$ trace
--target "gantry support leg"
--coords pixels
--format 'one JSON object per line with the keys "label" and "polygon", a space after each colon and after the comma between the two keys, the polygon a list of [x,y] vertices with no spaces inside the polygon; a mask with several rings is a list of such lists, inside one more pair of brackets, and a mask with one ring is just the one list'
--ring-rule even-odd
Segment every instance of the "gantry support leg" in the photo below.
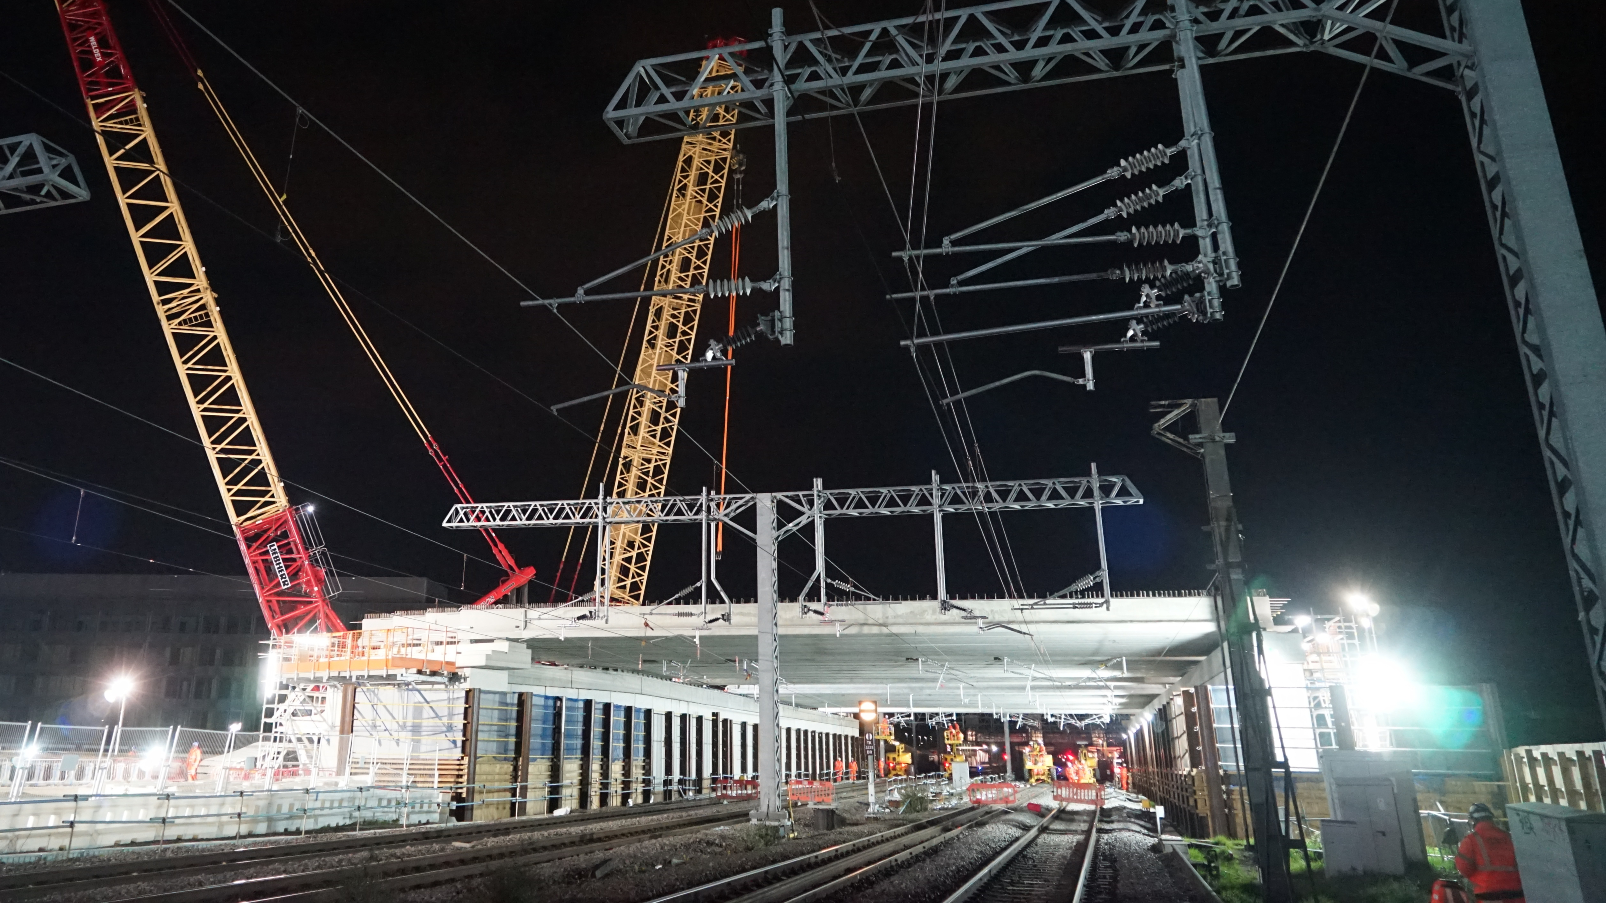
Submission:
{"label": "gantry support leg", "polygon": [[778,621],[778,572],[775,500],[770,493],[758,493],[756,497],[757,526],[755,530],[757,553],[758,725],[758,766],[760,787],[759,806],[752,814],[752,821],[759,824],[784,825],[787,820],[782,790],[778,676],[779,640]]}
{"label": "gantry support leg", "polygon": [[1235,288],[1241,284],[1239,265],[1231,232],[1208,112],[1204,96],[1191,8],[1195,0],[1170,0],[1177,21],[1174,56],[1178,64],[1176,74],[1183,125],[1188,141],[1187,156],[1192,177],[1191,186],[1197,226],[1211,231],[1198,237],[1200,256],[1212,264],[1212,272],[1203,278],[1207,318],[1221,318],[1220,284]]}
{"label": "gantry support leg", "polygon": [[[772,88],[775,158],[779,323],[778,338],[782,345],[793,345],[793,283],[791,249],[788,136],[786,122],[791,98],[784,77],[776,77]],[[772,8],[769,41],[773,59],[779,70],[784,71],[784,64],[789,54],[786,48],[783,9]]]}
{"label": "gantry support leg", "polygon": [[1472,44],[1473,60],[1458,67],[1457,77],[1500,270],[1560,527],[1598,704],[1606,721],[1606,616],[1597,582],[1606,558],[1606,529],[1595,520],[1606,511],[1606,413],[1599,405],[1606,392],[1606,336],[1519,0],[1440,0],[1448,36]]}

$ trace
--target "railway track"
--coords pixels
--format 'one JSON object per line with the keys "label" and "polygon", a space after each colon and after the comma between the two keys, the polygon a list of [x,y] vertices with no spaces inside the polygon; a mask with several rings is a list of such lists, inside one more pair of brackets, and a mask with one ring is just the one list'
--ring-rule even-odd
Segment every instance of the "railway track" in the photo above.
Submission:
{"label": "railway track", "polygon": [[[527,842],[429,855],[367,862],[360,865],[311,870],[161,893],[102,898],[125,900],[160,900],[172,903],[206,903],[274,898],[314,899],[324,891],[353,881],[378,882],[404,889],[484,872],[504,860],[506,865],[528,865],[602,850],[642,836],[666,836],[746,820],[746,811],[734,812],[712,801],[687,801],[589,812],[554,818],[544,817],[370,833],[316,841],[213,850],[207,852],[13,874],[0,878],[0,895],[7,903],[57,895],[90,893],[101,896],[127,885],[182,879],[250,869],[289,867],[316,859],[392,851],[414,845],[449,843],[466,845],[473,840],[531,834]],[[673,817],[609,828],[607,822],[626,818],[634,820],[661,815]],[[595,830],[543,836],[590,823],[600,824]]]}
{"label": "railway track", "polygon": [[927,853],[933,848],[962,835],[969,828],[999,816],[1001,809],[976,808],[952,810],[911,824],[728,877],[654,899],[649,903],[800,903],[823,899]]}

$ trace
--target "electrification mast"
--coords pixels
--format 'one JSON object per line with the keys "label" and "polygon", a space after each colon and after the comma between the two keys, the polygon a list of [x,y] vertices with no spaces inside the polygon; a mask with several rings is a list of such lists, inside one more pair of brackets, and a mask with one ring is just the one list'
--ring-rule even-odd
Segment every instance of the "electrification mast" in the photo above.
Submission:
{"label": "electrification mast", "polygon": [[58,0],[58,11],[89,116],[167,342],[265,618],[273,635],[344,630],[329,602],[332,575],[308,511],[290,506],[241,371],[143,101],[102,0]]}
{"label": "electrification mast", "polygon": [[[613,494],[617,498],[650,498],[664,495],[680,414],[680,402],[675,400],[677,374],[665,366],[690,362],[702,303],[701,293],[654,296],[649,308],[642,345],[632,378],[635,384],[654,390],[632,389],[628,397]],[[675,245],[714,225],[719,216],[732,154],[736,107],[721,105],[698,111],[699,125],[711,131],[684,136],[675,169],[659,250]],[[656,525],[651,523],[611,525],[598,553],[609,557],[604,586],[600,587],[609,603],[637,605],[642,602],[652,557]],[[695,288],[706,283],[715,239],[712,235],[686,244],[657,259],[654,289]],[[707,98],[740,90],[737,79],[699,88],[697,97]],[[721,56],[711,59],[711,79],[735,72]]]}

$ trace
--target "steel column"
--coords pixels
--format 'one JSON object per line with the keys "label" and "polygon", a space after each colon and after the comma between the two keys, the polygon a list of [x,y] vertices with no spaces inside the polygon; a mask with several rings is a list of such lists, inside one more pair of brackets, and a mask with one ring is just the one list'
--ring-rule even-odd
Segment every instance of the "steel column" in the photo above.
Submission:
{"label": "steel column", "polygon": [[1187,138],[1187,151],[1197,225],[1211,231],[1198,237],[1201,258],[1211,263],[1211,274],[1204,278],[1206,303],[1209,317],[1215,320],[1221,316],[1219,281],[1234,289],[1241,284],[1238,262],[1231,235],[1200,72],[1194,13],[1190,0],[1171,0],[1176,23],[1173,43],[1174,55],[1179,65],[1176,74],[1183,123]]}
{"label": "steel column", "polygon": [[1472,44],[1472,60],[1457,64],[1456,74],[1503,283],[1559,523],[1598,704],[1606,721],[1606,614],[1597,580],[1606,555],[1606,532],[1593,520],[1606,510],[1606,419],[1599,402],[1606,394],[1606,336],[1519,0],[1440,0],[1448,36]]}
{"label": "steel column", "polygon": [[1225,448],[1231,437],[1222,432],[1218,399],[1208,398],[1193,401],[1199,433],[1189,439],[1198,449],[1204,465],[1210,515],[1210,528],[1216,555],[1215,595],[1229,664],[1243,760],[1241,766],[1248,798],[1255,853],[1268,903],[1285,903],[1292,899],[1286,843],[1278,813],[1275,785],[1276,757],[1270,710],[1270,694],[1259,666],[1257,650],[1260,627],[1254,616],[1245,573],[1240,534],[1228,472]]}
{"label": "steel column", "polygon": [[760,786],[759,807],[752,813],[752,821],[759,824],[784,825],[787,820],[782,792],[779,703],[778,696],[779,686],[778,571],[775,500],[770,493],[758,493],[756,500],[758,687],[758,766]]}
{"label": "steel column", "polygon": [[788,136],[786,122],[790,93],[784,74],[786,60],[789,55],[783,21],[783,9],[772,8],[769,43],[776,70],[776,76],[771,86],[775,143],[775,163],[779,322],[778,339],[782,345],[793,345],[793,283],[791,249]]}
{"label": "steel column", "polygon": [[[942,507],[934,503],[932,509],[934,532],[935,565],[937,588],[936,597],[945,611],[948,599],[946,581],[944,540],[942,526]],[[939,476],[937,471],[932,471],[933,498],[938,498]]]}

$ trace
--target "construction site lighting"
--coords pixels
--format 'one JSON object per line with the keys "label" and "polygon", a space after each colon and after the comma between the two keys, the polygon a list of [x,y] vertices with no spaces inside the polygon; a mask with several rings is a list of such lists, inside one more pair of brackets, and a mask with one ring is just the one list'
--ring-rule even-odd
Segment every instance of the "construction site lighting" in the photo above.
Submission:
{"label": "construction site lighting", "polygon": [[131,677],[125,675],[112,679],[104,693],[105,699],[109,702],[117,702],[125,699],[133,692],[134,682]]}
{"label": "construction site lighting", "polygon": [[234,722],[229,725],[228,728],[229,733],[237,733],[243,728],[243,724],[239,722]]}
{"label": "construction site lighting", "polygon": [[1350,608],[1359,614],[1374,616],[1378,614],[1380,608],[1370,595],[1361,591],[1350,591],[1346,594],[1345,599]]}
{"label": "construction site lighting", "polygon": [[859,717],[862,721],[868,722],[872,722],[876,720],[878,716],[878,707],[876,702],[872,700],[864,700],[859,703],[858,709]]}
{"label": "construction site lighting", "polygon": [[1311,625],[1313,619],[1308,615],[1301,614],[1294,617],[1293,622],[1295,626],[1302,629]]}
{"label": "construction site lighting", "polygon": [[1403,663],[1397,660],[1378,656],[1367,656],[1359,662],[1350,686],[1357,707],[1379,711],[1392,711],[1413,706],[1422,694],[1422,687],[1415,674]]}

